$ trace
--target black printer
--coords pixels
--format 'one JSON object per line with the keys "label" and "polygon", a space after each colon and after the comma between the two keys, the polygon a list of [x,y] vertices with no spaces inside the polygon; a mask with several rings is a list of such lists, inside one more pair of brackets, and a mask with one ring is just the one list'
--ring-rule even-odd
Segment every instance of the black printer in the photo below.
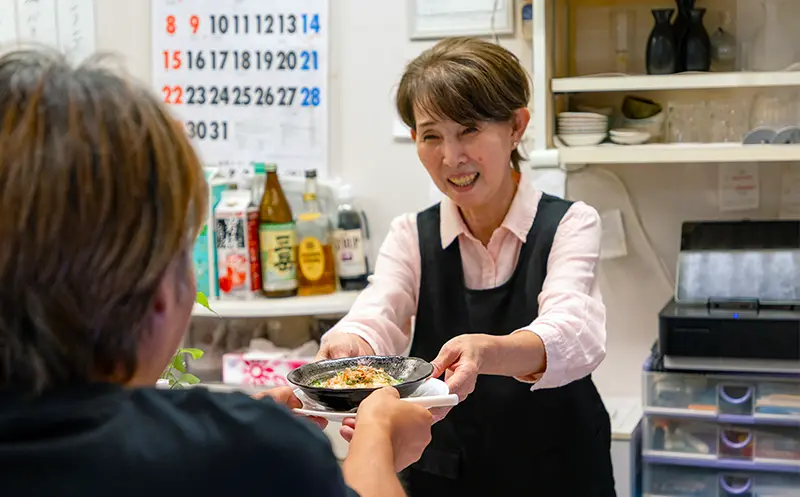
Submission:
{"label": "black printer", "polygon": [[667,369],[711,371],[800,373],[800,221],[733,221],[689,222],[683,223],[677,267],[675,295],[659,313],[659,350]]}

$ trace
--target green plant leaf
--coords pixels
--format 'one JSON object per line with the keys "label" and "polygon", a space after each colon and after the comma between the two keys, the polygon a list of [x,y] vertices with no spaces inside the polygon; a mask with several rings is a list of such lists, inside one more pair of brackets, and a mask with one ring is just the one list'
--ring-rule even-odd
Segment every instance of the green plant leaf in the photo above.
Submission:
{"label": "green plant leaf", "polygon": [[211,308],[210,307],[207,296],[202,292],[197,292],[196,301],[199,304],[209,310],[213,312]]}
{"label": "green plant leaf", "polygon": [[172,362],[171,367],[178,371],[182,373],[186,373],[186,366],[184,361],[183,356],[179,351],[174,357]]}
{"label": "green plant leaf", "polygon": [[196,360],[202,357],[204,353],[202,350],[195,348],[182,348],[178,350],[178,355],[182,355],[183,353],[190,354],[192,358],[192,359]]}
{"label": "green plant leaf", "polygon": [[200,379],[195,376],[195,375],[188,373],[183,373],[178,380],[179,383],[186,383],[192,385],[200,383]]}
{"label": "green plant leaf", "polygon": [[200,305],[205,308],[216,316],[220,319],[222,319],[210,306],[207,296],[202,292],[197,292],[196,299],[196,303]]}

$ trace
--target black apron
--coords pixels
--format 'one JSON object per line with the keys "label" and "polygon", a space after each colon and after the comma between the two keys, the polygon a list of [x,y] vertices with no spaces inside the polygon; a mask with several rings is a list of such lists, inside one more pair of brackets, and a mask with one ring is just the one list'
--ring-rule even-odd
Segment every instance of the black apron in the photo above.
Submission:
{"label": "black apron", "polygon": [[[590,375],[559,388],[530,391],[530,386],[509,377],[479,375],[474,392],[432,428],[432,441],[420,460],[400,475],[410,497],[501,497],[524,496],[559,497],[614,497],[615,493],[610,454],[610,419]],[[417,216],[421,257],[421,284],[411,355],[428,360],[433,360],[447,341],[458,335],[469,333],[504,335],[530,324],[538,315],[538,298],[545,278],[549,253],[558,225],[572,203],[545,194],[540,201],[533,225],[521,250],[517,267],[508,282],[491,290],[470,290],[465,287],[458,239],[445,249],[441,246],[439,204],[422,212]]]}

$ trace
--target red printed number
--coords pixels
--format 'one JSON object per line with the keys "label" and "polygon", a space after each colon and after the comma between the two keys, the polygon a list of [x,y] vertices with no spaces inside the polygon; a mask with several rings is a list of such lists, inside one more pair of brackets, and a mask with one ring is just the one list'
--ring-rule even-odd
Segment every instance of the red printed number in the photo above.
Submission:
{"label": "red printed number", "polygon": [[175,51],[171,52],[167,50],[162,52],[164,60],[164,68],[168,70],[171,69],[176,70],[180,68],[182,64],[181,55],[181,51]]}
{"label": "red printed number", "polygon": [[165,103],[178,105],[183,104],[183,98],[182,100],[183,92],[181,86],[164,86],[162,89],[163,98]]}
{"label": "red printed number", "polygon": [[176,30],[176,21],[175,16],[169,15],[171,16],[167,16],[166,21],[166,30],[168,34],[174,34]]}
{"label": "red printed number", "polygon": [[199,17],[193,14],[190,18],[190,25],[193,31],[193,34],[196,34],[199,28]]}

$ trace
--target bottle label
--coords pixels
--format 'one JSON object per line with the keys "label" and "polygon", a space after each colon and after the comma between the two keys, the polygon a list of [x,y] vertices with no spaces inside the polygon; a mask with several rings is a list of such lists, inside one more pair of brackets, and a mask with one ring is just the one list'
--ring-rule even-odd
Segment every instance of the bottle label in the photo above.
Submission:
{"label": "bottle label", "polygon": [[322,244],[316,238],[310,237],[305,237],[300,243],[298,253],[298,259],[300,270],[305,278],[310,281],[317,281],[322,277],[325,269],[325,258]]}
{"label": "bottle label", "polygon": [[292,290],[297,288],[295,252],[296,240],[296,234],[294,223],[274,224],[268,224],[262,223],[259,230],[261,259],[263,276],[262,281],[264,291],[275,291]]}
{"label": "bottle label", "polygon": [[336,230],[333,237],[335,246],[337,267],[337,273],[340,277],[347,278],[359,277],[367,274],[367,266],[361,229],[352,229],[350,230]]}

